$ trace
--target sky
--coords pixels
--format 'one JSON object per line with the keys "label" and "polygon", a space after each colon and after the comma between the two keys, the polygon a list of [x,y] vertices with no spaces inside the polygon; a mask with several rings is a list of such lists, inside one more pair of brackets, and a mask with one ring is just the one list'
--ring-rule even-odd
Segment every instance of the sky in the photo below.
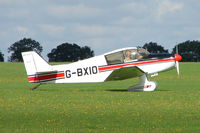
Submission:
{"label": "sky", "polygon": [[134,46],[142,46],[146,43],[155,42],[162,46],[170,51],[177,44],[189,40],[200,40],[200,2],[196,0],[0,0],[0,50],[4,55],[5,61],[9,55],[8,52],[8,48],[14,43],[24,38],[30,38],[39,42],[43,48],[42,56],[47,59],[47,54],[51,52],[52,49],[65,42],[78,44],[80,46],[88,46],[94,51],[96,56],[119,48]]}

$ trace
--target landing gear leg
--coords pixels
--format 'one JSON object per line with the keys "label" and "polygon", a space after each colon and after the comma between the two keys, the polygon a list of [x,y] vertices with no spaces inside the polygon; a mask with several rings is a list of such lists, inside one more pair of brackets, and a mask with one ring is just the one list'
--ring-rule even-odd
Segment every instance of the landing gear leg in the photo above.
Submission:
{"label": "landing gear leg", "polygon": [[140,81],[140,84],[136,85],[137,86],[133,86],[129,88],[128,87],[128,91],[154,91],[156,89],[157,85],[157,83],[152,81],[149,81],[147,75],[145,74],[139,77]]}
{"label": "landing gear leg", "polygon": [[35,86],[36,87],[31,88],[31,90],[35,90],[36,89],[42,84],[40,83]]}

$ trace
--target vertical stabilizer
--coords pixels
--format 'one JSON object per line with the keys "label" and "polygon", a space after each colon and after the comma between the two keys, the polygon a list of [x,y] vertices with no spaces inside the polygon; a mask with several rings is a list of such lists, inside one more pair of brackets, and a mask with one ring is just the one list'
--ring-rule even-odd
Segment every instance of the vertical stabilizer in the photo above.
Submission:
{"label": "vertical stabilizer", "polygon": [[51,68],[51,66],[39,55],[35,52],[34,51],[30,51],[28,52],[22,52],[22,55],[24,62],[27,74],[28,75],[34,75],[38,73],[50,71],[52,71]]}

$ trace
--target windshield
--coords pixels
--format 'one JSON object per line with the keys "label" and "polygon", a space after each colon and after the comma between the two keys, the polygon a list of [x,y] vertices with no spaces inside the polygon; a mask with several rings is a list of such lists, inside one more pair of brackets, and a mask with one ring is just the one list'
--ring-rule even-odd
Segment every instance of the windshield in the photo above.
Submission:
{"label": "windshield", "polygon": [[123,61],[127,62],[140,60],[148,56],[149,54],[150,53],[146,50],[142,48],[136,48],[138,49],[133,49],[125,50],[124,52],[125,60]]}
{"label": "windshield", "polygon": [[110,54],[105,56],[108,64],[109,65],[119,64],[123,64],[124,62],[124,58],[122,50],[121,52],[118,52]]}
{"label": "windshield", "polygon": [[149,56],[147,55],[151,54],[146,50],[142,48],[139,48],[135,49],[129,49],[121,51],[106,55],[105,57],[108,64],[108,65],[121,64],[128,62],[137,61],[145,58]]}

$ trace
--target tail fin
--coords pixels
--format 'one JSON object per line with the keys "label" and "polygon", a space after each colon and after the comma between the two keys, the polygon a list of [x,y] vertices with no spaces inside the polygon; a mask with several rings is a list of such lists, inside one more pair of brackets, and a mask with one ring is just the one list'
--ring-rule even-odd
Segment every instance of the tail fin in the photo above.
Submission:
{"label": "tail fin", "polygon": [[[39,55],[35,52],[34,51],[31,51],[27,52],[22,52],[22,56],[24,61],[24,63],[28,77],[30,77],[34,75],[38,75],[36,74],[41,73],[52,71],[52,69],[51,65],[50,65]],[[30,79],[29,81],[31,82]]]}

